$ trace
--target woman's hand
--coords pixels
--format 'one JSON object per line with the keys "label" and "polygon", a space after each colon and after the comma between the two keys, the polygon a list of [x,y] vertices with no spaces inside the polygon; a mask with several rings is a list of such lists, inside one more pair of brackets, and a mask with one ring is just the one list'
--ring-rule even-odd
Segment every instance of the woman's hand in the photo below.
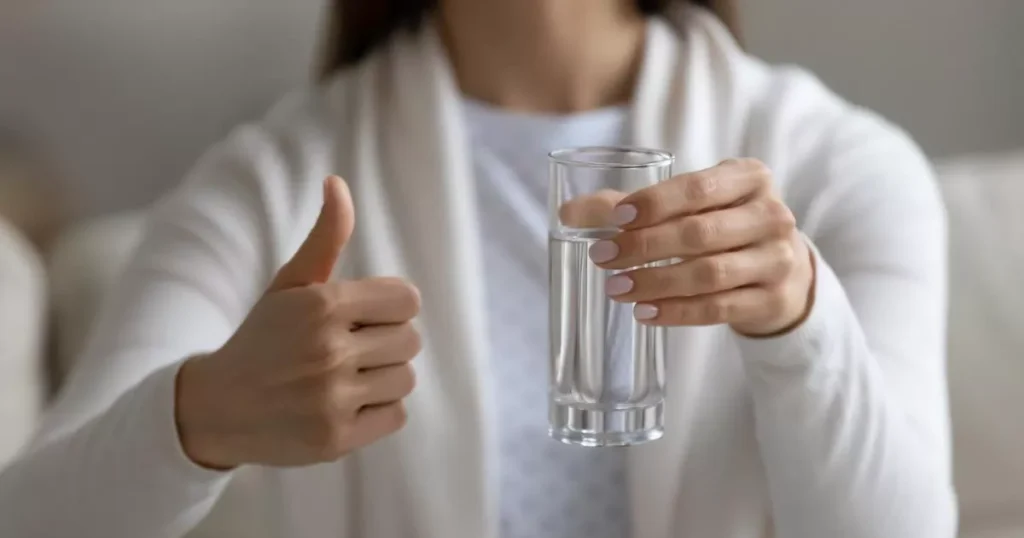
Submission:
{"label": "woman's hand", "polygon": [[772,189],[772,175],[765,165],[755,160],[728,160],[710,169],[682,175],[624,197],[613,209],[613,221],[624,230],[615,238],[597,243],[590,248],[590,259],[607,269],[626,269],[678,257],[684,261],[667,266],[633,269],[611,277],[606,284],[607,293],[616,300],[635,303],[634,316],[644,323],[668,326],[730,324],[738,333],[754,336],[768,336],[796,327],[810,309],[814,269],[809,249],[796,229],[794,215]]}
{"label": "woman's hand", "polygon": [[325,182],[325,202],[319,221],[292,260],[281,269],[264,297],[256,304],[233,337],[217,352],[188,360],[179,371],[176,406],[179,435],[187,456],[206,467],[229,468],[244,464],[291,466],[331,461],[399,429],[406,419],[402,401],[413,389],[415,381],[410,362],[420,349],[420,337],[410,322],[420,309],[417,289],[398,279],[380,278],[346,282],[328,282],[332,269],[353,228],[353,213],[347,189],[338,177]]}

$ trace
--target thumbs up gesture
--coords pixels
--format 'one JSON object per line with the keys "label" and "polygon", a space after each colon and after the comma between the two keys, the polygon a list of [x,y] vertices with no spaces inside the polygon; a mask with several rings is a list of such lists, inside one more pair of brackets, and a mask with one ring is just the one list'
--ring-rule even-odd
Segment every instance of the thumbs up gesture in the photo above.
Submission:
{"label": "thumbs up gesture", "polygon": [[347,186],[339,177],[331,177],[324,182],[324,203],[319,219],[293,258],[282,267],[265,294],[229,341],[216,352],[190,359],[179,370],[176,412],[179,434],[184,451],[195,463],[214,468],[229,468],[244,464],[295,466],[331,461],[400,429],[406,420],[402,399],[412,391],[415,381],[410,362],[420,350],[420,336],[409,321],[419,313],[419,293],[413,286],[397,278],[373,278],[356,281],[329,282],[330,275],[354,228],[354,212]]}

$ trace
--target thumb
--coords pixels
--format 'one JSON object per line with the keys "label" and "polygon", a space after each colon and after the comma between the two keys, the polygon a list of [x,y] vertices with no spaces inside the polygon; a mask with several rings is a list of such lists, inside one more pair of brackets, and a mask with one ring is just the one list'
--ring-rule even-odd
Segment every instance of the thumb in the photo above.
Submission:
{"label": "thumb", "polygon": [[279,291],[292,288],[327,282],[333,271],[335,264],[351,235],[354,227],[354,211],[350,193],[346,183],[339,176],[330,176],[323,182],[323,204],[320,215],[306,239],[291,259],[279,270],[268,291]]}
{"label": "thumb", "polygon": [[626,197],[625,193],[608,189],[602,190],[577,197],[566,202],[559,208],[559,219],[562,225],[573,228],[592,228],[615,227],[614,220],[614,209],[619,202]]}

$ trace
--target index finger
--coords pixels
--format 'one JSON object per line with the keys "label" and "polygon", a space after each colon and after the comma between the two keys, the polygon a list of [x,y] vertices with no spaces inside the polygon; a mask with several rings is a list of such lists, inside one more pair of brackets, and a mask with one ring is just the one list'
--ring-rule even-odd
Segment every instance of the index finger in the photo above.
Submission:
{"label": "index finger", "polygon": [[770,185],[771,179],[770,172],[764,164],[755,159],[730,159],[708,169],[674,176],[668,180],[632,193],[620,202],[616,209],[616,215],[624,215],[633,217],[631,221],[618,223],[624,229],[644,228],[670,219],[697,213],[711,209],[727,207]]}
{"label": "index finger", "polygon": [[333,305],[332,312],[334,317],[359,326],[403,323],[412,319],[420,312],[420,296],[418,290],[411,284],[400,278],[378,277],[360,280],[331,283],[324,285],[330,287]]}

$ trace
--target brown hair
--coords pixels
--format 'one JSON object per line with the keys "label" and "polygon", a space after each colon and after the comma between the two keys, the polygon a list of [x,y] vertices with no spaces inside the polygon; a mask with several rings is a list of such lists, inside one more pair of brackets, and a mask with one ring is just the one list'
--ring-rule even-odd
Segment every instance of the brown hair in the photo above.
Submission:
{"label": "brown hair", "polygon": [[[323,52],[317,73],[320,78],[326,78],[338,70],[356,64],[389,38],[392,33],[400,29],[415,29],[421,24],[425,16],[435,7],[437,0],[333,0],[327,23]],[[662,13],[674,3],[686,2],[710,9],[729,27],[733,34],[739,36],[736,5],[734,0],[634,0],[641,13],[652,15]]]}

